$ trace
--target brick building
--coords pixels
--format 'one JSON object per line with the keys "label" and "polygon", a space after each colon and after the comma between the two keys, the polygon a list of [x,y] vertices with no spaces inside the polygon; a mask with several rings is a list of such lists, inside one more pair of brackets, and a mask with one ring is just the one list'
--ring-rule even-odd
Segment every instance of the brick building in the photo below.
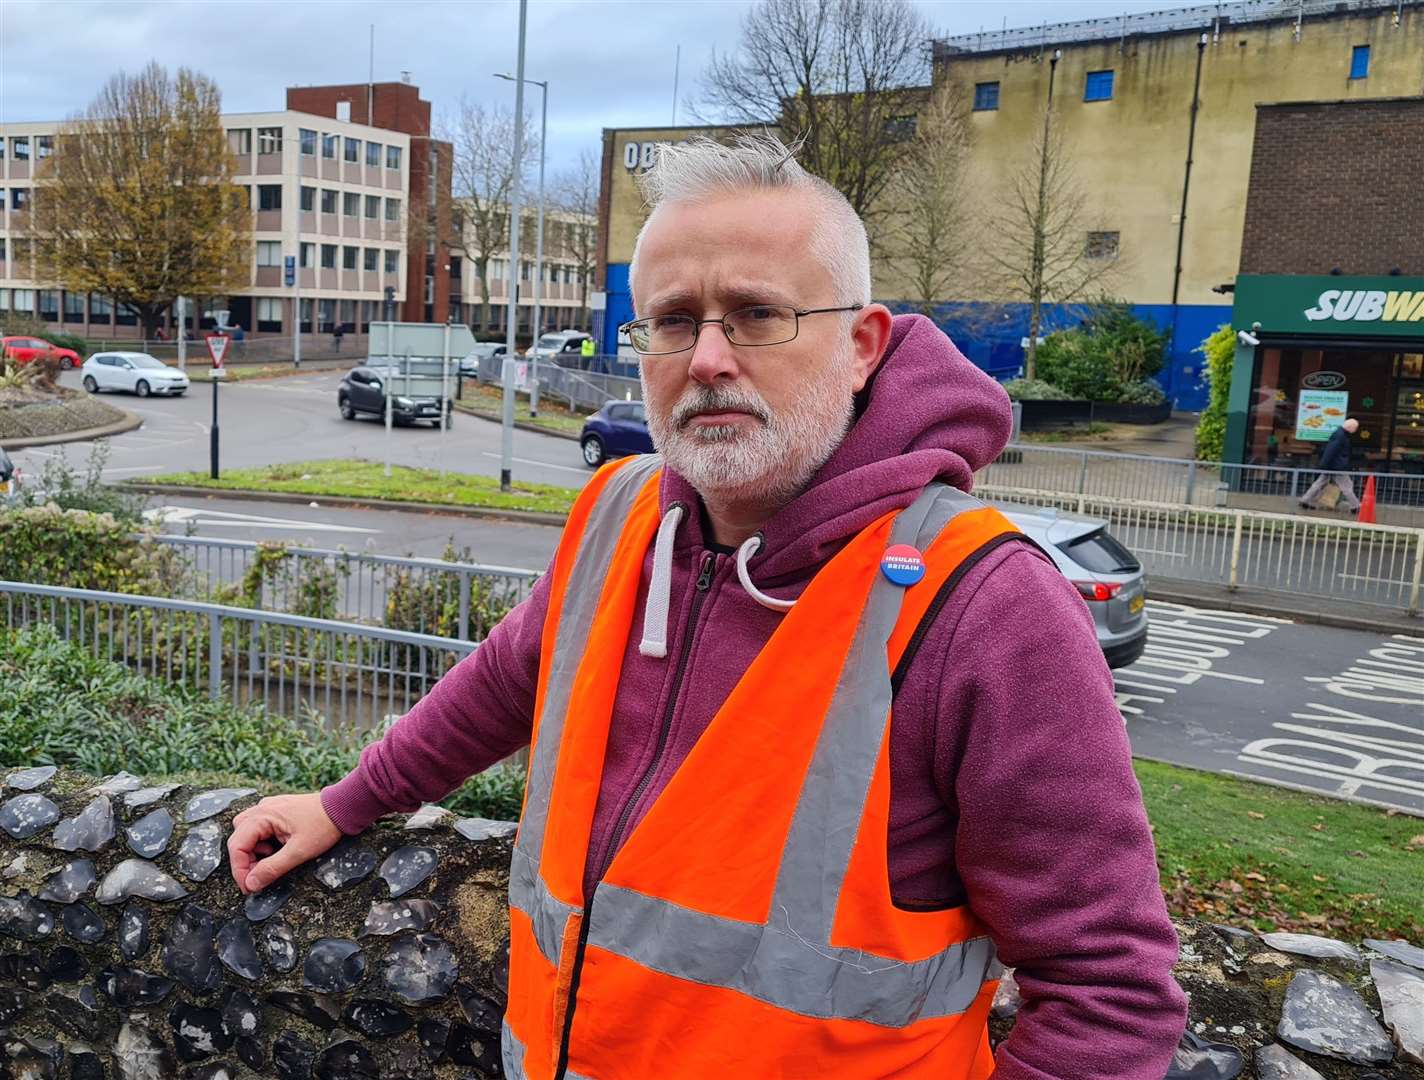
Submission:
{"label": "brick building", "polygon": [[1424,174],[1424,97],[1284,103],[1258,106],[1232,325],[1239,333],[1232,378],[1226,459],[1265,465],[1307,467],[1316,461],[1321,443],[1350,415],[1361,421],[1355,439],[1355,467],[1387,475],[1380,485],[1380,499],[1402,498],[1417,490],[1417,481],[1394,478],[1424,476],[1424,213],[1420,206],[1419,177]]}
{"label": "brick building", "polygon": [[396,318],[406,322],[444,322],[451,313],[451,300],[460,303],[460,283],[457,277],[452,290],[450,252],[439,240],[450,233],[449,200],[438,195],[450,191],[452,151],[451,143],[433,138],[430,102],[421,99],[418,87],[402,82],[288,88],[286,95],[287,109],[402,133],[410,137],[408,242],[405,258],[405,280],[410,286],[397,304]]}

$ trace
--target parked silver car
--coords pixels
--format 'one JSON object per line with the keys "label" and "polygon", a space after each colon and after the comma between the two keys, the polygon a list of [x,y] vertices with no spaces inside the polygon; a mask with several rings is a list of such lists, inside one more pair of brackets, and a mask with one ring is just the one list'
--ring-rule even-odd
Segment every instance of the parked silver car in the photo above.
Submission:
{"label": "parked silver car", "polygon": [[1100,645],[1110,668],[1126,667],[1141,657],[1147,642],[1146,579],[1139,561],[1107,530],[1105,521],[1060,512],[1054,509],[1026,510],[1022,507],[999,506],[1006,516],[1053,559],[1059,570],[1074,584],[1093,616]]}

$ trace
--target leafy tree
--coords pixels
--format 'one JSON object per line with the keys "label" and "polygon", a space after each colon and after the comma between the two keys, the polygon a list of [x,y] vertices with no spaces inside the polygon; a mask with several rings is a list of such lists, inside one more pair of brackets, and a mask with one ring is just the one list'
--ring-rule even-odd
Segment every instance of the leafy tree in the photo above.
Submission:
{"label": "leafy tree", "polygon": [[735,54],[714,56],[703,78],[703,110],[733,124],[778,124],[786,139],[803,139],[798,155],[801,165],[838,188],[872,229],[881,196],[913,149],[914,116],[927,93],[929,28],[910,0],[760,0],[742,19],[740,40]]}
{"label": "leafy tree", "polygon": [[1223,461],[1230,389],[1237,337],[1229,325],[1222,325],[1196,349],[1207,359],[1207,379],[1209,387],[1208,407],[1200,414],[1195,434],[1195,456],[1200,461],[1218,462]]}
{"label": "leafy tree", "polygon": [[1153,323],[1136,317],[1124,302],[1101,299],[1089,308],[1088,316],[1079,327],[1050,334],[1038,351],[1038,376],[1077,399],[1104,402],[1119,402],[1127,395],[1135,403],[1155,403],[1161,400],[1160,389],[1155,397],[1140,387],[1144,380],[1160,371],[1164,362],[1168,336]]}
{"label": "leafy tree", "polygon": [[122,73],[112,77],[86,111],[66,124],[58,135],[52,156],[38,170],[31,226],[38,276],[76,292],[98,292],[136,312],[148,337],[154,337],[161,317],[179,295],[221,296],[250,282],[251,216],[244,193],[232,183],[236,168],[225,141],[218,88],[209,78],[184,68],[174,77],[154,62],[135,75]]}
{"label": "leafy tree", "polygon": [[589,293],[597,263],[598,237],[596,226],[590,223],[590,219],[595,218],[600,190],[600,166],[598,157],[586,147],[581,151],[576,165],[560,173],[555,179],[553,187],[553,206],[574,216],[575,220],[564,223],[561,231],[564,237],[562,251],[576,266],[580,287],[580,327],[589,326]]}

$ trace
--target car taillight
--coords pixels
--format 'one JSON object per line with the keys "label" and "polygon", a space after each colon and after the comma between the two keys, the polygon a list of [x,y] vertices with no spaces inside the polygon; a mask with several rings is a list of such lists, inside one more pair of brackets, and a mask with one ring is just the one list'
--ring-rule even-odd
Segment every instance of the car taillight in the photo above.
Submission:
{"label": "car taillight", "polygon": [[1095,582],[1075,581],[1073,583],[1083,597],[1089,601],[1105,602],[1113,598],[1122,589],[1122,583],[1118,582],[1105,583]]}

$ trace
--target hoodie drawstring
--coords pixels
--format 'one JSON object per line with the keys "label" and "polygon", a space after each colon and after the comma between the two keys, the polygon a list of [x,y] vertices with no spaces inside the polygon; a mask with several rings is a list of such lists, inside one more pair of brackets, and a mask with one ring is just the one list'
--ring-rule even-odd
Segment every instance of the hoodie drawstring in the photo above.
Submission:
{"label": "hoodie drawstring", "polygon": [[667,644],[673,548],[676,532],[685,510],[681,503],[673,503],[660,523],[655,542],[652,574],[646,605],[643,637],[639,647],[640,655],[661,658],[667,656]]}
{"label": "hoodie drawstring", "polygon": [[771,597],[758,590],[751,580],[747,567],[747,562],[759,549],[764,542],[760,533],[748,538],[738,549],[736,556],[736,567],[739,580],[745,591],[761,605],[771,610],[784,612],[794,606],[795,600],[782,600]]}
{"label": "hoodie drawstring", "polygon": [[[652,574],[645,609],[643,636],[639,646],[640,655],[658,658],[666,658],[669,623],[673,549],[676,533],[685,511],[682,503],[673,503],[661,521],[655,538]],[[745,591],[758,603],[771,610],[785,612],[794,606],[795,600],[780,600],[762,593],[751,580],[746,564],[764,544],[762,536],[758,533],[741,544],[736,552],[736,566],[738,578]]]}

